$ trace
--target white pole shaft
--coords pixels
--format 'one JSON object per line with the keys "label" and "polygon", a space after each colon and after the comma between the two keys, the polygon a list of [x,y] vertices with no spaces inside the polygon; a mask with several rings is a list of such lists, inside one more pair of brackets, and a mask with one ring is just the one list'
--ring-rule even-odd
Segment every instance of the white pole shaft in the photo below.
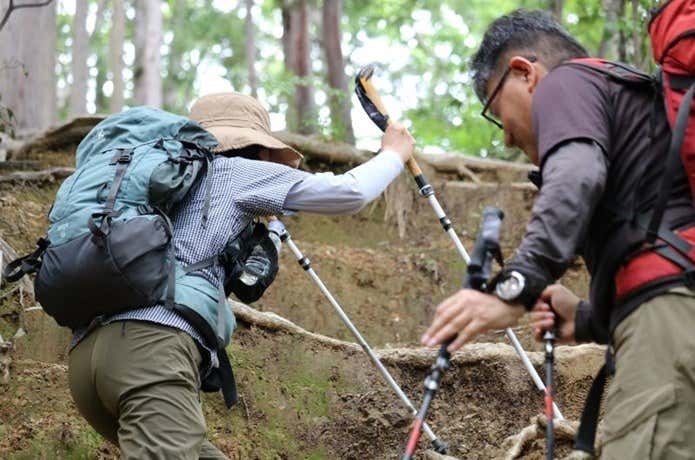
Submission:
{"label": "white pole shaft", "polygon": [[[406,407],[410,410],[412,415],[416,415],[417,411],[409,399],[376,355],[333,296],[312,268],[309,265],[309,269],[305,269],[329,301],[362,348],[369,356],[379,371],[399,397]],[[297,259],[299,261],[306,260],[304,256],[287,233],[285,242]],[[434,442],[437,438],[428,425],[424,424],[423,429],[428,437]]]}
{"label": "white pole shaft", "polygon": [[[507,336],[516,350],[525,367],[528,369],[535,369],[523,349],[516,336],[511,328],[507,328],[505,331]],[[543,392],[546,392],[546,387],[537,372],[529,372],[533,381],[538,389]],[[555,403],[554,401],[553,404],[554,412],[556,415],[555,419],[564,420],[564,417]]]}
{"label": "white pole shaft", "polygon": [[[539,390],[545,393],[546,388],[537,371],[530,361],[514,332],[511,328],[507,328],[505,332],[521,360],[524,366]],[[458,236],[452,226],[445,230],[450,237],[466,264],[470,264],[470,258]],[[435,213],[439,219],[448,219],[445,213],[433,192],[427,196],[427,197]],[[555,412],[560,420],[565,420],[558,407],[553,402]]]}
{"label": "white pole shaft", "polygon": [[[453,227],[449,227],[449,228],[445,230],[450,237],[454,244],[457,250],[467,265],[470,263],[470,257],[455,231]],[[445,213],[433,192],[427,196],[427,198],[436,214],[439,219],[446,219],[447,217]]]}

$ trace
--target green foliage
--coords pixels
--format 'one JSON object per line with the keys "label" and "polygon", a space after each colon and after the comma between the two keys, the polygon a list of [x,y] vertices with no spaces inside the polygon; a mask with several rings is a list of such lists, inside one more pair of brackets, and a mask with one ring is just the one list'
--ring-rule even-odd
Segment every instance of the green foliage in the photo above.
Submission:
{"label": "green foliage", "polygon": [[[343,3],[342,32],[347,77],[350,82],[361,65],[376,59],[381,65],[379,76],[382,94],[398,101],[402,117],[411,127],[421,147],[518,160],[522,155],[505,149],[501,132],[479,116],[481,105],[472,91],[468,65],[488,24],[497,17],[516,8],[548,8],[549,0],[386,0],[379,2],[352,0]],[[212,68],[236,90],[249,92],[245,48],[245,2],[210,0],[163,0],[164,40],[162,59],[165,109],[183,113],[198,93],[210,92],[201,76],[203,72]],[[293,126],[290,105],[297,83],[311,83],[321,103],[312,124],[315,131],[327,138],[340,137],[342,128],[331,123],[327,108],[334,92],[326,83],[324,57],[319,41],[321,1],[309,2],[313,9],[311,29],[313,75],[304,81],[288,73],[284,67],[281,38],[282,34],[281,0],[257,2],[254,11],[256,54],[255,59],[259,82],[259,97],[271,112],[286,115],[289,125]],[[619,35],[620,56],[648,71],[652,67],[646,29],[649,10],[656,0],[640,0],[635,2],[623,2],[624,11],[615,25]],[[566,0],[562,16],[564,26],[595,55],[601,47],[602,41],[612,37],[613,29],[606,28],[606,14],[603,3],[597,0]],[[95,104],[98,112],[108,108],[108,99],[100,89],[110,76],[107,63],[110,14],[108,10],[91,40],[97,87]],[[58,78],[66,83],[69,71],[70,16],[62,13],[59,17]],[[128,20],[126,40],[132,43],[133,21]],[[95,10],[99,0],[91,0],[91,11]],[[132,84],[128,85],[127,96],[132,95]]]}

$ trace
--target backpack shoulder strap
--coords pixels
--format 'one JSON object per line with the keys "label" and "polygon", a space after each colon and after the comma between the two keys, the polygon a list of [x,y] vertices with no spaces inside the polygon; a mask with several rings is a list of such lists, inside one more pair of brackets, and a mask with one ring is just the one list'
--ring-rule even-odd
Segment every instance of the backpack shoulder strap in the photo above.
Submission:
{"label": "backpack shoulder strap", "polygon": [[565,61],[562,65],[577,66],[595,71],[603,74],[615,81],[626,84],[636,85],[653,85],[655,80],[654,77],[635,68],[626,64],[621,63],[598,58],[578,58]]}
{"label": "backpack shoulder strap", "polygon": [[652,242],[659,236],[658,232],[670,193],[672,189],[673,182],[671,179],[683,165],[681,159],[681,150],[685,136],[687,125],[695,91],[695,81],[687,91],[679,107],[667,155],[665,172],[662,177],[654,210],[649,224],[648,233],[648,241]]}
{"label": "backpack shoulder strap", "polygon": [[608,347],[606,351],[606,361],[593,381],[582,412],[580,423],[574,442],[574,449],[591,455],[595,455],[595,440],[602,397],[608,377],[615,372],[611,347]]}

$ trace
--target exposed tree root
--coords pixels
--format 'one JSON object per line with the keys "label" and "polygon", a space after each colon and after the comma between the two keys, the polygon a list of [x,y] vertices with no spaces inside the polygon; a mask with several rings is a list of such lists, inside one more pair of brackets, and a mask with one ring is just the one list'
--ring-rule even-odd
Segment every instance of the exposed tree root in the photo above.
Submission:
{"label": "exposed tree root", "polygon": [[[545,436],[545,432],[547,424],[547,419],[543,416],[536,416],[531,419],[531,424],[523,429],[516,435],[508,437],[504,442],[504,446],[509,446],[504,457],[505,460],[514,460],[522,457],[536,440],[543,440]],[[555,436],[557,441],[567,441],[572,442],[576,434],[579,423],[575,421],[561,420],[555,420],[554,424]],[[565,456],[562,460],[586,460],[592,457],[580,451],[572,451],[569,455]]]}
{"label": "exposed tree root", "polygon": [[46,170],[33,172],[15,172],[5,175],[0,176],[0,184],[5,183],[32,183],[53,182],[56,180],[65,178],[74,172],[74,168],[62,167],[57,167]]}
{"label": "exposed tree root", "polygon": [[[419,153],[415,156],[419,162],[428,165],[438,173],[451,174],[478,184],[483,181],[498,181],[502,178],[516,180],[524,180],[528,171],[534,169],[534,165],[497,160],[483,159],[458,153],[438,154],[425,154]],[[20,159],[34,149],[59,149],[72,145],[77,145],[94,126],[104,119],[103,115],[75,118],[59,126],[40,133],[34,133],[21,142],[5,142],[10,159]],[[348,144],[337,142],[328,142],[317,136],[308,136],[285,131],[273,132],[274,136],[308,156],[328,163],[354,165],[363,163],[373,156],[374,152],[358,149]]]}

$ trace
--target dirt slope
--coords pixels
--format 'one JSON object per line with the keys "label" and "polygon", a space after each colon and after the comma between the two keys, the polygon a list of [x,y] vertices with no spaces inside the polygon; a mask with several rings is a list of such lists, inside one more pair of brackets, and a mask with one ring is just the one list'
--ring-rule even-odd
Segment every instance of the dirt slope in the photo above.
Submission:
{"label": "dirt slope", "polygon": [[[217,395],[204,398],[211,439],[232,458],[247,459],[398,458],[406,440],[410,417],[367,359],[319,291],[285,249],[278,279],[255,309],[276,312],[297,325],[236,305],[241,323],[230,348],[243,402],[228,413]],[[415,346],[437,303],[458,288],[464,267],[425,200],[418,198],[410,179],[404,175],[385,196],[355,216],[336,218],[303,215],[284,219],[298,246],[313,262],[317,272],[373,347],[378,348],[388,367],[417,405],[422,395],[422,382],[435,354]],[[65,360],[69,335],[39,310],[29,310],[35,305],[29,293],[4,285],[0,289],[0,335],[6,340],[15,337],[8,383],[0,387],[0,458],[117,458],[117,449],[106,444],[77,416],[67,390]],[[502,333],[490,333],[455,357],[455,368],[448,373],[431,411],[430,426],[451,445],[450,454],[460,458],[504,458],[512,442],[503,440],[522,431],[542,409],[542,399],[528,377]],[[447,209],[466,247],[471,248],[483,206],[496,204],[506,211],[503,246],[507,255],[521,237],[533,194],[527,187],[493,184],[473,185],[430,174],[443,206]],[[0,238],[23,254],[45,230],[46,214],[61,180],[34,182],[0,181]],[[558,349],[558,400],[566,416],[576,419],[593,374],[603,358],[596,346]],[[72,150],[36,153],[28,159],[42,167],[70,165]],[[581,292],[586,290],[586,277],[579,265],[570,271],[564,281]],[[522,451],[521,458],[541,458],[542,441],[531,440]],[[515,329],[526,349],[538,349],[524,326]],[[540,371],[541,354],[531,355]],[[563,441],[561,453],[567,453],[567,441]]]}
{"label": "dirt slope", "polygon": [[[218,394],[205,397],[205,406],[211,439],[232,458],[244,459],[299,458],[384,459],[397,458],[403,447],[409,427],[409,418],[400,403],[356,345],[310,333],[271,314],[256,312],[238,303],[235,307],[241,321],[231,351],[242,400],[231,412],[225,410]],[[512,348],[504,344],[473,344],[454,356],[454,368],[446,375],[432,408],[429,422],[435,432],[451,446],[449,455],[470,459],[503,458],[509,446],[503,444],[504,439],[517,433],[542,411],[542,397],[532,385]],[[66,388],[66,367],[62,364],[50,364],[21,358],[12,365],[13,376],[0,401],[1,458],[116,458],[116,449],[106,445],[75,413]],[[570,395],[584,395],[590,382],[589,376],[601,365],[602,353],[598,346],[558,347],[557,358],[558,403],[568,418],[577,418],[582,399]],[[421,396],[423,379],[434,358],[433,351],[412,348],[380,349],[379,354],[394,377],[417,405]],[[542,442],[531,445],[521,458],[537,458]],[[543,356],[534,352],[530,358],[539,369]],[[563,442],[561,452],[567,453],[567,442]],[[424,439],[421,443],[423,453],[428,444]]]}

